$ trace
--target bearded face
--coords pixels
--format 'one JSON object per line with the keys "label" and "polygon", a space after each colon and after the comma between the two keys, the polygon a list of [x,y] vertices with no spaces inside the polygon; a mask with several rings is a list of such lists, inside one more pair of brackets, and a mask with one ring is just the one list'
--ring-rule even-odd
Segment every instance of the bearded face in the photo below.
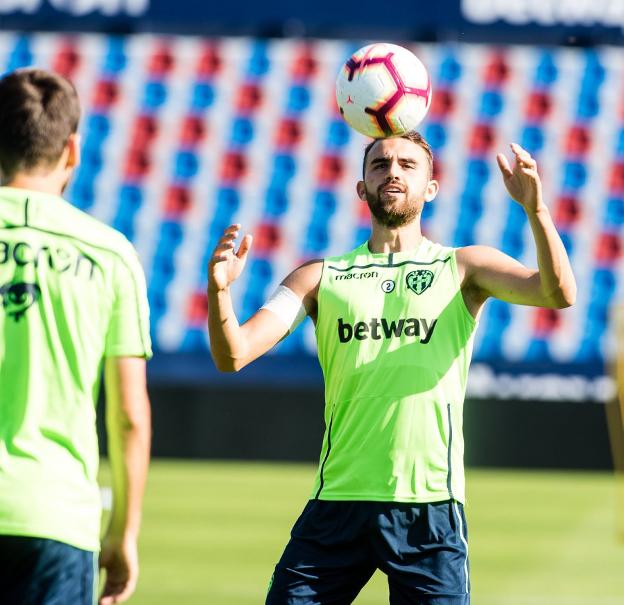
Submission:
{"label": "bearded face", "polygon": [[380,140],[370,149],[366,162],[364,180],[358,183],[358,193],[361,199],[366,201],[373,217],[379,225],[388,228],[397,228],[414,222],[420,215],[426,200],[432,200],[437,192],[438,185],[436,181],[431,180],[431,169],[430,160],[422,147],[404,138],[397,137]]}
{"label": "bearded face", "polygon": [[399,227],[411,223],[421,214],[424,203],[425,188],[413,194],[407,185],[390,176],[386,181],[375,188],[370,188],[365,182],[365,194],[367,203],[371,213],[380,225],[390,228]]}

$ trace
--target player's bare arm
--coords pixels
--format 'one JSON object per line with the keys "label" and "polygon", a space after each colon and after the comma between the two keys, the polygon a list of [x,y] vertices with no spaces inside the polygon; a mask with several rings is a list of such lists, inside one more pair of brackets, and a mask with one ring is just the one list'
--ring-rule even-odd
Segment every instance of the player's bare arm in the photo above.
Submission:
{"label": "player's bare arm", "polygon": [[[288,334],[288,326],[276,313],[262,308],[243,324],[239,324],[233,309],[230,286],[242,274],[252,243],[252,236],[244,235],[237,250],[236,243],[240,233],[240,224],[233,224],[225,230],[217,245],[209,262],[208,273],[208,325],[211,353],[218,370],[230,372],[237,371],[266,352]],[[322,267],[322,261],[311,261],[299,267],[286,277],[282,284],[288,288],[301,300],[307,314],[314,320],[316,316],[316,300]]]}
{"label": "player's bare arm", "polygon": [[112,357],[105,360],[105,374],[107,401],[106,416],[109,454],[113,478],[113,508],[110,523],[102,544],[99,566],[106,570],[106,581],[99,605],[109,605],[126,601],[135,590],[139,572],[137,542],[140,526],[141,508],[149,461],[151,434],[151,416],[146,384],[146,359],[131,357]]}
{"label": "player's bare arm", "polygon": [[458,250],[457,256],[464,298],[470,311],[476,317],[487,297],[493,297],[511,303],[552,308],[564,308],[573,304],[576,296],[576,285],[566,250],[558,234],[542,195],[542,187],[536,162],[525,149],[514,143],[511,148],[514,155],[513,169],[504,154],[497,154],[497,162],[509,195],[524,208],[534,237],[537,253],[538,269],[529,268],[500,251],[486,246],[469,246]]}

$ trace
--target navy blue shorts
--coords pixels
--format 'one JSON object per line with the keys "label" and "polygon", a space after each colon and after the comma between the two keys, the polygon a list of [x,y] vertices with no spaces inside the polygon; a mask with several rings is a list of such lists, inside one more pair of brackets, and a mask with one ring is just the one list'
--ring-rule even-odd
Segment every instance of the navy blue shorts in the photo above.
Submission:
{"label": "navy blue shorts", "polygon": [[97,558],[96,553],[80,549],[54,540],[30,537],[0,535],[0,603],[6,605],[93,605],[95,601],[97,575],[96,570]]}
{"label": "navy blue shorts", "polygon": [[457,502],[449,501],[426,504],[310,500],[292,529],[291,538],[275,570],[266,600],[266,605],[346,605],[352,603],[377,568],[388,576],[390,605],[470,605],[466,523],[463,506]]}

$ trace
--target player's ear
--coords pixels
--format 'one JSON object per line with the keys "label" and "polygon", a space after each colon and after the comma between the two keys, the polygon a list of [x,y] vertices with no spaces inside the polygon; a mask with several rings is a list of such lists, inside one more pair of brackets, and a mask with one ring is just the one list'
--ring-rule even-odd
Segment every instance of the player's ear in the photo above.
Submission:
{"label": "player's ear", "polygon": [[365,201],[367,200],[366,196],[366,192],[365,185],[364,181],[358,181],[357,185],[356,186],[357,193],[360,200]]}
{"label": "player's ear", "polygon": [[439,185],[438,181],[434,180],[430,180],[425,191],[425,201],[428,202],[432,201],[436,197],[439,190]]}
{"label": "player's ear", "polygon": [[80,147],[81,139],[79,133],[74,133],[69,136],[67,143],[67,148],[68,152],[66,164],[66,168],[73,169],[77,167],[80,163]]}

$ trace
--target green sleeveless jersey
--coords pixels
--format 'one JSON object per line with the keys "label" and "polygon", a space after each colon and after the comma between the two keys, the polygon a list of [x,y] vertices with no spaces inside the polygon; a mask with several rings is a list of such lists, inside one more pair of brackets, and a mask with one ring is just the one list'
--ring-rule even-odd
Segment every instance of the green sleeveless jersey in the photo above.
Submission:
{"label": "green sleeveless jersey", "polygon": [[325,378],[325,432],[313,497],[325,500],[362,500],[425,503],[453,499],[464,503],[463,440],[462,431],[463,403],[476,323],[466,307],[461,294],[455,251],[424,239],[417,250],[390,254],[369,252],[367,243],[344,255],[325,259],[319,288],[316,332],[319,359]]}

